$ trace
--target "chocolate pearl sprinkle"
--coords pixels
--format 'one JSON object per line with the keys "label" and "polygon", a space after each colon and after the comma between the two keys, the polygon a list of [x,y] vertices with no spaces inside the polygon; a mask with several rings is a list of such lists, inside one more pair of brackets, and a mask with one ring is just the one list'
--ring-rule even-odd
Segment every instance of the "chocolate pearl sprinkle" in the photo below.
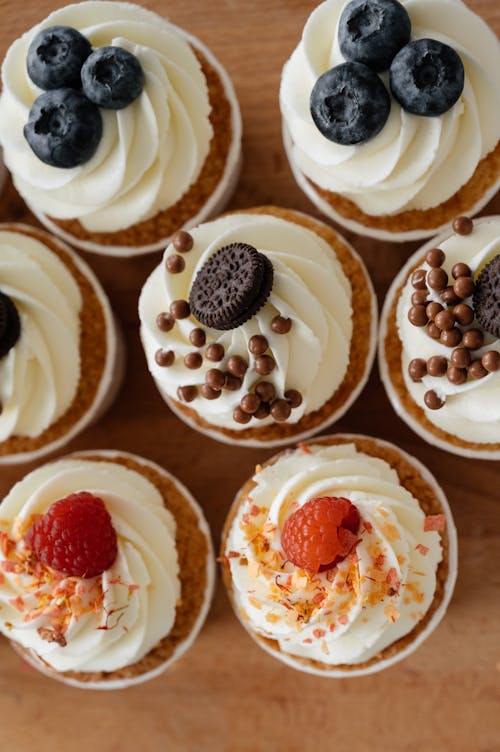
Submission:
{"label": "chocolate pearl sprinkle", "polygon": [[196,386],[192,385],[188,385],[186,386],[182,386],[178,387],[177,392],[177,396],[180,401],[189,402],[193,401],[198,395],[198,390]]}
{"label": "chocolate pearl sprinkle", "polygon": [[206,383],[201,386],[201,394],[205,399],[210,400],[216,399],[221,396],[221,391],[214,389]]}
{"label": "chocolate pearl sprinkle", "polygon": [[180,255],[176,254],[172,254],[167,257],[165,264],[168,272],[172,274],[177,274],[182,272],[185,268],[185,261]]}
{"label": "chocolate pearl sprinkle", "polygon": [[250,353],[257,356],[263,354],[267,350],[269,345],[268,341],[265,336],[259,335],[253,335],[250,339],[248,343],[248,348]]}
{"label": "chocolate pearl sprinkle", "polygon": [[460,277],[470,277],[472,273],[470,267],[466,264],[462,262],[457,262],[453,267],[451,271],[453,279],[457,279]]}
{"label": "chocolate pearl sprinkle", "polygon": [[428,303],[428,290],[426,289],[424,290],[416,290],[412,293],[411,297],[411,301],[413,305],[424,305]]}
{"label": "chocolate pearl sprinkle", "polygon": [[200,368],[202,364],[202,355],[198,352],[192,352],[187,354],[184,358],[184,364],[187,368],[192,370]]}
{"label": "chocolate pearl sprinkle", "polygon": [[500,369],[500,353],[494,350],[492,350],[485,353],[482,357],[481,362],[486,371],[490,372],[494,372]]}
{"label": "chocolate pearl sprinkle", "polygon": [[442,376],[446,373],[447,369],[447,361],[445,357],[441,356],[431,356],[427,361],[426,365],[427,367],[427,371],[430,376],[438,377]]}
{"label": "chocolate pearl sprinkle", "polygon": [[173,351],[169,350],[169,351],[164,350],[161,348],[156,351],[155,356],[155,360],[157,364],[161,367],[169,367],[173,364],[175,359],[175,355]]}
{"label": "chocolate pearl sprinkle", "polygon": [[427,332],[430,337],[434,339],[439,339],[441,335],[441,330],[436,326],[434,322],[432,322],[428,325],[427,330]]}
{"label": "chocolate pearl sprinkle", "polygon": [[467,377],[467,372],[465,368],[455,367],[457,366],[451,366],[447,372],[447,377],[450,382],[456,385],[462,384],[466,381]]}
{"label": "chocolate pearl sprinkle", "polygon": [[443,310],[436,315],[434,321],[436,325],[440,330],[445,331],[451,330],[455,324],[455,319],[453,314],[448,310]]}
{"label": "chocolate pearl sprinkle", "polygon": [[239,405],[233,410],[233,418],[237,423],[244,424],[248,423],[251,419],[251,415],[243,411]]}
{"label": "chocolate pearl sprinkle", "polygon": [[463,342],[463,346],[473,350],[478,349],[483,346],[484,340],[484,336],[482,332],[478,329],[470,329],[463,334],[462,344]]}
{"label": "chocolate pearl sprinkle", "polygon": [[213,368],[208,370],[205,375],[205,381],[208,386],[214,390],[220,390],[224,388],[226,380],[226,376],[221,370]]}
{"label": "chocolate pearl sprinkle", "polygon": [[291,328],[292,324],[292,319],[284,317],[278,315],[272,319],[271,323],[271,327],[272,331],[278,334],[285,334],[289,332]]}
{"label": "chocolate pearl sprinkle", "polygon": [[466,236],[472,233],[473,227],[473,221],[469,217],[463,216],[459,216],[453,220],[452,227],[455,233],[459,235]]}
{"label": "chocolate pearl sprinkle", "polygon": [[204,330],[200,328],[194,328],[189,334],[189,339],[192,345],[199,348],[205,345],[206,341],[206,334]]}
{"label": "chocolate pearl sprinkle", "polygon": [[272,403],[271,408],[271,415],[275,421],[280,422],[284,422],[290,417],[291,411],[291,406],[286,400],[282,399],[277,399]]}
{"label": "chocolate pearl sprinkle", "polygon": [[480,379],[486,376],[488,372],[484,367],[481,360],[474,360],[468,368],[468,371],[467,371],[469,378],[476,380]]}
{"label": "chocolate pearl sprinkle", "polygon": [[458,324],[463,325],[463,326],[471,324],[474,318],[474,313],[471,307],[464,303],[460,303],[453,308],[453,313]]}
{"label": "chocolate pearl sprinkle", "polygon": [[269,375],[273,371],[275,367],[275,363],[272,357],[268,355],[263,355],[256,358],[254,362],[254,370],[260,375]]}
{"label": "chocolate pearl sprinkle", "polygon": [[463,299],[469,297],[472,293],[474,289],[474,283],[471,277],[462,276],[457,278],[453,286],[453,289],[457,296]]}
{"label": "chocolate pearl sprinkle", "polygon": [[187,231],[180,230],[173,235],[172,239],[172,243],[176,251],[183,253],[189,252],[192,248],[194,242],[192,237]]}
{"label": "chocolate pearl sprinkle", "polygon": [[274,385],[270,382],[264,381],[260,381],[255,388],[255,391],[259,396],[263,402],[271,402],[275,398],[276,392]]}
{"label": "chocolate pearl sprinkle", "polygon": [[429,320],[434,320],[436,315],[442,311],[443,311],[443,307],[439,302],[432,301],[426,305],[426,314]]}
{"label": "chocolate pearl sprinkle", "polygon": [[255,418],[260,420],[264,419],[269,416],[270,412],[270,408],[269,404],[262,402],[258,409],[254,414]]}
{"label": "chocolate pearl sprinkle", "polygon": [[225,380],[224,389],[231,391],[237,391],[241,388],[242,384],[242,380],[239,378],[229,373],[225,374]]}
{"label": "chocolate pearl sprinkle", "polygon": [[426,254],[425,259],[429,266],[436,268],[441,267],[445,260],[445,253],[439,248],[431,248]]}
{"label": "chocolate pearl sprinkle", "polygon": [[446,304],[449,305],[460,304],[461,300],[456,294],[452,286],[448,286],[440,293],[442,301]]}
{"label": "chocolate pearl sprinkle", "polygon": [[461,369],[465,368],[469,365],[471,361],[471,357],[470,352],[467,348],[463,347],[454,350],[451,354],[450,359],[452,364],[456,367]]}
{"label": "chocolate pearl sprinkle", "polygon": [[408,372],[412,381],[417,382],[421,382],[422,378],[427,374],[427,369],[426,360],[419,358],[410,361],[408,368]]}
{"label": "chocolate pearl sprinkle", "polygon": [[284,397],[289,403],[292,409],[294,409],[300,406],[302,402],[302,397],[301,393],[297,390],[293,389],[289,389],[284,393]]}
{"label": "chocolate pearl sprinkle", "polygon": [[189,317],[190,313],[190,307],[188,302],[184,300],[180,299],[172,302],[170,306],[170,312],[174,319],[183,319]]}
{"label": "chocolate pearl sprinkle", "polygon": [[416,269],[411,276],[411,283],[415,289],[422,290],[427,290],[426,279],[427,274],[425,269]]}
{"label": "chocolate pearl sprinkle", "polygon": [[258,409],[260,407],[261,401],[260,397],[256,394],[249,393],[244,395],[240,402],[240,406],[243,411],[244,412],[251,415],[255,413]]}
{"label": "chocolate pearl sprinkle", "polygon": [[421,327],[426,325],[428,321],[426,310],[425,306],[421,305],[413,306],[408,310],[408,319],[414,326]]}
{"label": "chocolate pearl sprinkle", "polygon": [[424,400],[425,404],[429,409],[433,410],[440,409],[444,404],[444,400],[442,400],[434,390],[428,390],[424,395]]}
{"label": "chocolate pearl sprinkle", "polygon": [[205,355],[208,360],[212,362],[220,362],[224,358],[225,352],[224,348],[221,344],[217,343],[212,343],[206,348]]}
{"label": "chocolate pearl sprinkle", "polygon": [[248,364],[242,357],[238,356],[231,356],[227,362],[227,370],[234,376],[239,377],[243,377],[248,368]]}
{"label": "chocolate pearl sprinkle", "polygon": [[453,327],[452,329],[441,332],[440,339],[441,343],[448,347],[454,348],[458,346],[462,339],[462,333],[457,327]]}
{"label": "chocolate pearl sprinkle", "polygon": [[446,272],[441,268],[434,268],[429,271],[426,278],[427,286],[436,291],[444,290],[447,285],[448,281],[448,276]]}
{"label": "chocolate pearl sprinkle", "polygon": [[156,325],[160,331],[167,332],[171,330],[175,324],[175,319],[170,313],[162,312],[157,315],[156,320]]}

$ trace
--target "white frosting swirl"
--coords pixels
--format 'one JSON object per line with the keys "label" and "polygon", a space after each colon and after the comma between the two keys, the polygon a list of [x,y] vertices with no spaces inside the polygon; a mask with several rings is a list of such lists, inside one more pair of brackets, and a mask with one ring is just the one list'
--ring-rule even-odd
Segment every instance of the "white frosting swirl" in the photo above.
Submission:
{"label": "white frosting swirl", "polygon": [[[81,2],[55,11],[41,23],[26,33],[10,47],[2,68],[3,91],[0,100],[0,141],[4,148],[4,159],[23,198],[38,210],[58,219],[77,218],[89,232],[114,232],[147,219],[175,204],[199,175],[208,153],[212,130],[209,120],[210,106],[206,81],[194,52],[179,30],[157,15],[133,4],[112,2]],[[70,169],[56,168],[43,163],[35,156],[24,137],[23,129],[34,101],[41,92],[29,78],[26,69],[26,56],[30,42],[41,29],[53,25],[67,25],[78,29],[95,47],[113,45],[125,48],[138,58],[145,75],[144,91],[132,104],[118,111],[100,109],[103,119],[103,135],[96,153],[86,164]]]}
{"label": "white frosting swirl", "polygon": [[[426,613],[434,597],[437,566],[442,557],[439,533],[432,531],[424,532],[424,514],[417,501],[401,484],[396,472],[384,461],[359,452],[353,444],[332,446],[315,445],[289,452],[254,476],[255,485],[247,501],[242,501],[228,536],[225,551],[232,575],[233,595],[242,616],[258,634],[277,641],[282,652],[319,661],[329,665],[362,663],[411,631]],[[313,497],[334,496],[348,498],[357,508],[362,518],[355,550],[334,569],[312,576],[285,561],[280,542],[280,532],[287,517]]]}
{"label": "white frosting swirl", "polygon": [[[399,335],[403,345],[402,356],[402,370],[407,388],[416,403],[423,409],[428,420],[438,427],[467,441],[484,443],[500,441],[500,371],[493,372],[480,379],[470,379],[459,385],[451,383],[447,377],[433,377],[427,374],[420,383],[413,382],[408,373],[408,364],[412,359],[421,358],[425,360],[434,355],[443,356],[449,360],[452,350],[429,336],[425,327],[414,327],[408,319],[408,310],[412,307],[411,298],[414,289],[409,278],[398,301],[397,320]],[[460,261],[469,265],[474,276],[487,263],[500,252],[500,217],[492,217],[475,223],[473,232],[467,236],[453,235],[438,246],[447,254],[443,267],[451,280],[451,268]],[[490,350],[500,351],[500,340],[482,330],[485,336],[483,348],[473,351],[474,361]],[[436,411],[427,409],[424,402],[424,393],[432,389],[445,401],[445,405]],[[439,295],[431,291],[428,300],[440,300]],[[481,328],[475,319],[470,326],[463,329]],[[473,305],[469,298],[464,300],[465,304]],[[426,262],[420,268],[431,269]]]}
{"label": "white frosting swirl", "polygon": [[[352,326],[351,287],[330,245],[313,232],[292,222],[269,215],[247,214],[232,214],[199,226],[190,232],[194,240],[194,248],[183,256],[185,268],[181,274],[169,274],[163,261],[145,283],[139,302],[142,338],[150,371],[164,394],[177,400],[178,386],[203,384],[206,372],[213,367],[224,369],[229,356],[240,355],[250,364],[239,391],[224,390],[218,399],[208,400],[199,395],[191,405],[203,419],[214,425],[239,430],[246,427],[233,421],[232,413],[244,394],[251,392],[259,380],[272,382],[280,399],[288,389],[297,389],[303,397],[301,406],[293,409],[288,422],[296,422],[305,414],[320,408],[332,395],[344,378],[348,366]],[[204,358],[200,369],[190,370],[183,363],[184,356],[195,350],[189,339],[189,333],[199,325],[192,316],[178,321],[170,332],[160,332],[156,323],[157,314],[168,310],[171,302],[178,299],[188,300],[192,283],[198,271],[208,258],[219,249],[235,241],[251,244],[272,262],[274,273],[273,287],[267,302],[249,321],[230,331],[207,330],[207,345],[216,342],[224,346],[225,358],[218,364]],[[254,335],[265,335],[276,366],[270,375],[261,377],[252,368],[253,359],[248,350],[248,341]],[[278,315],[292,319],[292,328],[288,334],[276,334],[271,329],[271,320]],[[170,367],[159,367],[154,356],[159,348],[175,351],[175,363]],[[270,416],[262,420],[253,419],[250,425],[265,425],[274,421]],[[170,244],[165,251],[165,258],[175,251]]]}
{"label": "white frosting swirl", "polygon": [[[328,0],[316,8],[307,21],[301,41],[284,68],[280,96],[281,112],[293,142],[293,160],[304,174],[322,188],[345,195],[363,211],[376,216],[410,210],[424,210],[437,206],[455,194],[472,176],[480,160],[494,149],[500,137],[500,49],[496,37],[481,18],[468,9],[460,0],[402,0],[412,22],[412,39],[433,38],[450,45],[460,56],[465,68],[465,85],[461,97],[451,109],[440,117],[421,117],[405,112],[393,97],[389,118],[379,134],[363,144],[343,147],[330,141],[314,126],[309,107],[310,94],[317,78],[328,69],[345,61],[339,49],[337,30],[340,16],[348,0]],[[388,77],[386,73],[381,75],[389,91]]]}
{"label": "white frosting swirl", "polygon": [[1,230],[0,235],[0,290],[10,298],[17,308],[21,324],[21,334],[16,344],[0,361],[0,403],[3,409],[0,414],[0,442],[14,435],[35,438],[66,412],[75,397],[80,376],[80,313],[82,298],[78,284],[59,257],[38,240],[21,233]]}
{"label": "white frosting swirl", "polygon": [[[174,517],[164,506],[162,496],[152,483],[139,473],[113,462],[67,459],[38,468],[15,485],[0,506],[0,572],[0,629],[7,637],[32,650],[56,671],[114,671],[134,663],[148,653],[171,629],[175,619],[176,603],[180,595]],[[44,514],[55,501],[83,489],[103,499],[118,537],[118,555],[113,565],[101,575],[87,579],[72,577],[57,578],[46,574],[43,581],[29,573],[10,571],[12,564],[22,558],[24,547],[21,537],[29,525],[32,515]],[[62,623],[65,646],[43,639],[37,629],[59,630]],[[6,542],[7,536],[16,543],[13,550]]]}

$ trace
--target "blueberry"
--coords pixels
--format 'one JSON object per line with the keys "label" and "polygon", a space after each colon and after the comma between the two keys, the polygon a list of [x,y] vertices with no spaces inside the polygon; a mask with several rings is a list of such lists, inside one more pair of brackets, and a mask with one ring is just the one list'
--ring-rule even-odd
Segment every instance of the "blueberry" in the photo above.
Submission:
{"label": "blueberry", "polygon": [[382,128],[387,120],[390,110],[390,97],[381,79],[364,64],[349,62],[337,66],[327,71],[318,78],[311,93],[310,104],[311,115],[318,129],[328,139],[342,145],[351,145],[365,141],[376,135]]}
{"label": "blueberry", "polygon": [[376,71],[382,71],[388,69],[392,60],[398,51],[410,41],[411,23],[408,13],[401,3],[396,0],[353,0],[345,6],[340,18],[338,30],[338,36],[340,49],[346,60],[359,62],[364,64]]}
{"label": "blueberry", "polygon": [[102,119],[99,109],[81,93],[69,88],[47,91],[36,99],[30,111],[28,122],[24,128],[24,135],[34,153],[42,161],[52,166],[64,168],[75,167],[90,160],[96,151],[102,135]]}
{"label": "blueberry", "polygon": [[142,92],[144,84],[144,76],[142,68],[138,60],[134,55],[123,48],[114,46],[97,48],[85,62],[81,72],[81,77],[84,93],[90,100],[101,107],[116,110],[124,108],[137,98]]}
{"label": "blueberry", "polygon": [[460,97],[464,86],[464,69],[462,61],[458,54],[449,46],[436,40],[422,38],[412,42],[404,47],[395,57],[390,68],[390,83],[392,94],[405,110],[416,115],[429,116],[438,116],[449,110]]}
{"label": "blueberry", "polygon": [[74,28],[63,26],[53,26],[44,29],[35,36],[29,47],[27,57],[27,68],[28,74],[32,81],[42,89],[49,90],[66,87],[77,88],[81,87],[80,71],[84,62],[93,50],[88,40]]}

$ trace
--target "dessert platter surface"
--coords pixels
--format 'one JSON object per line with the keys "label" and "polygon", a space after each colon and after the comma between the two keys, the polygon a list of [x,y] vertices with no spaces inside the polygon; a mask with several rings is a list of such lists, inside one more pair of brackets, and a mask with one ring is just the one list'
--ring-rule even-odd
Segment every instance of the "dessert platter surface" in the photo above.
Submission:
{"label": "dessert platter surface", "polygon": [[[500,748],[498,711],[500,668],[500,520],[498,463],[452,455],[423,442],[394,413],[374,365],[369,382],[359,398],[335,426],[335,432],[373,435],[392,442],[419,459],[436,477],[451,504],[459,536],[460,571],[455,593],[445,620],[418,652],[385,672],[348,680],[327,680],[297,672],[266,656],[238,624],[219,578],[207,622],[188,654],[161,676],[144,685],[102,695],[70,689],[23,664],[3,637],[0,641],[0,715],[4,744],[20,751],[141,749],[198,750],[326,750],[333,746],[358,750],[492,750]],[[108,414],[73,440],[64,452],[114,448],[144,456],[166,468],[187,486],[203,507],[216,547],[232,498],[256,467],[273,453],[269,448],[237,447],[218,442],[190,428],[166,407],[148,372],[139,337],[137,302],[143,284],[161,258],[158,253],[123,259],[80,252],[105,288],[125,334],[128,363],[123,387]],[[199,37],[225,66],[234,83],[243,118],[243,165],[240,182],[228,208],[233,210],[274,203],[324,219],[295,183],[282,144],[278,96],[281,68],[293,49],[313,4],[298,0],[211,1],[202,5],[191,0],[150,0],[143,4]],[[393,243],[361,237],[339,228],[360,254],[370,274],[381,306],[392,279],[422,242]],[[15,39],[62,3],[48,0],[26,0],[21,9],[13,0],[3,0],[0,60]],[[0,201],[0,221],[39,225],[9,181]],[[468,6],[486,20],[500,36],[500,6],[493,0],[467,0]],[[2,466],[0,473],[0,498],[37,464]],[[500,194],[480,212],[485,215],[500,214]]]}

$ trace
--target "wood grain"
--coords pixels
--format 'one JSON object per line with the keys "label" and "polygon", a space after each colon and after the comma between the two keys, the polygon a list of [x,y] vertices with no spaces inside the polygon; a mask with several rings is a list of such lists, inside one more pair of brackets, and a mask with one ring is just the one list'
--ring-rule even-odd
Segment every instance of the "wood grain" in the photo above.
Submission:
{"label": "wood grain", "polygon": [[[216,750],[221,752],[298,751],[405,752],[493,752],[500,749],[500,539],[499,472],[494,463],[464,460],[425,445],[395,416],[375,372],[361,397],[337,426],[339,430],[379,435],[415,454],[436,474],[453,507],[460,536],[460,571],[456,594],[444,623],[414,656],[382,674],[360,679],[324,680],[295,672],[270,658],[255,645],[238,624],[220,585],[206,626],[192,650],[164,676],[142,687],[103,695],[66,688],[25,667],[2,638],[0,645],[0,714],[2,747],[20,752],[78,752],[90,749],[108,752],[140,750],[144,752]],[[230,209],[273,202],[320,216],[294,184],[281,144],[277,95],[281,66],[296,44],[303,25],[315,3],[298,0],[169,0],[149,0],[146,4],[200,37],[216,54],[232,76],[242,108],[244,124],[244,170]],[[126,381],[113,408],[99,424],[72,443],[68,449],[117,448],[139,453],[166,466],[188,485],[205,509],[216,542],[233,494],[267,452],[223,446],[199,435],[178,421],[163,404],[148,374],[138,338],[136,303],[140,288],[160,256],[130,261],[112,260],[86,255],[109,295],[127,336],[129,362]],[[381,302],[391,280],[417,244],[393,245],[347,235],[364,257]],[[0,58],[17,36],[46,15],[55,5],[47,0],[0,0]],[[23,220],[36,224],[11,187],[0,202],[0,220]],[[497,0],[467,0],[500,34],[500,5]],[[0,471],[0,497],[32,467],[22,466]],[[500,213],[499,196],[482,213]]]}

